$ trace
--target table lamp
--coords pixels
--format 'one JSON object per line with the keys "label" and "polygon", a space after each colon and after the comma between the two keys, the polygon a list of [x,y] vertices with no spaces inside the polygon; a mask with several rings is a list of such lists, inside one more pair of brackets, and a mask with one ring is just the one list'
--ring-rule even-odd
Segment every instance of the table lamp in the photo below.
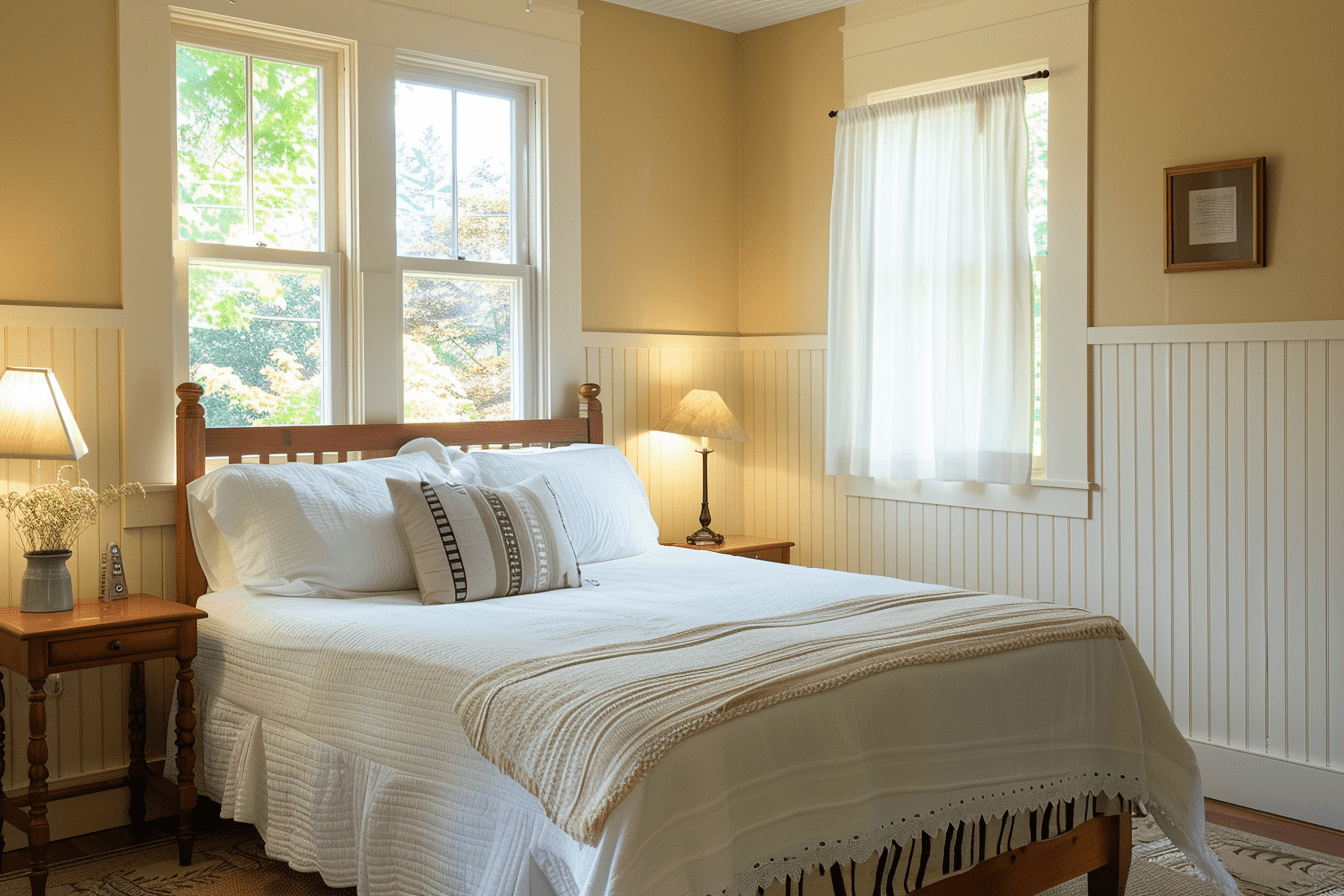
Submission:
{"label": "table lamp", "polygon": [[707,459],[713,449],[708,447],[708,439],[713,438],[735,441],[748,441],[746,435],[718,393],[711,390],[691,390],[656,428],[656,430],[701,438],[701,448],[695,450],[702,455],[702,504],[699,520],[701,528],[687,537],[687,543],[693,545],[721,545],[725,537],[710,530],[711,518],[708,501]]}
{"label": "table lamp", "polygon": [[[44,368],[7,367],[0,379],[0,458],[76,460],[86,454],[88,449],[53,372]],[[70,550],[24,553],[28,563],[21,581],[21,612],[48,612],[72,609],[74,603],[69,572],[65,564],[71,555]]]}

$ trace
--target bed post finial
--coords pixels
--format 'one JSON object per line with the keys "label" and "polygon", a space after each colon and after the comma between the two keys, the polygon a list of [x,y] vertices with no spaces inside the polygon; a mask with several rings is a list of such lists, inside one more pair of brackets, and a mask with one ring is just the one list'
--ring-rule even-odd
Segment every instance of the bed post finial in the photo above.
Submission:
{"label": "bed post finial", "polygon": [[597,383],[584,383],[579,388],[580,401],[579,406],[579,416],[589,420],[589,435],[588,442],[593,443],[603,443],[602,405],[598,398],[601,388]]}
{"label": "bed post finial", "polygon": [[187,504],[186,486],[204,474],[205,434],[206,426],[205,411],[200,402],[204,390],[198,383],[188,382],[179,385],[175,390],[180,400],[176,410],[176,473],[176,538],[177,558],[176,597],[178,601],[195,606],[198,598],[206,591],[206,581],[191,535]]}

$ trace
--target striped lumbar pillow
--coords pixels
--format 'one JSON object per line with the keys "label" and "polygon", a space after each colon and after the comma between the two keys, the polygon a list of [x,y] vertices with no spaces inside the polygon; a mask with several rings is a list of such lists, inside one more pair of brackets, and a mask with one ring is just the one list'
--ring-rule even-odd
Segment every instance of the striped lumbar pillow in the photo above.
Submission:
{"label": "striped lumbar pillow", "polygon": [[579,567],[552,489],[544,476],[538,475],[508,487],[485,487],[465,484],[387,479],[387,484],[400,525],[410,548],[423,604],[459,602],[581,586]]}

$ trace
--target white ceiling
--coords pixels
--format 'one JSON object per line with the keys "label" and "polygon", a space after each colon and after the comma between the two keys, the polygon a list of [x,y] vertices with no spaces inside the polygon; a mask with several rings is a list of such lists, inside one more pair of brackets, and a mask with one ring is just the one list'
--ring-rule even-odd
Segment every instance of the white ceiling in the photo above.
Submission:
{"label": "white ceiling", "polygon": [[810,15],[844,5],[847,0],[611,0],[618,4],[731,32],[738,33]]}

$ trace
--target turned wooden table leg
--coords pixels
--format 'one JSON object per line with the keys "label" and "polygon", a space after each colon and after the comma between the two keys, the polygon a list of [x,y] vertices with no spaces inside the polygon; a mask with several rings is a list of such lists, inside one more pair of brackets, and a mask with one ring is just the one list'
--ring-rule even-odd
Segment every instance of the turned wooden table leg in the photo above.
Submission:
{"label": "turned wooden table leg", "polygon": [[48,772],[46,766],[48,755],[46,736],[45,676],[39,679],[30,679],[29,710],[30,738],[27,754],[30,763],[29,780],[28,834],[30,855],[30,884],[32,896],[44,896],[48,876],[47,849],[49,838],[46,801]]}
{"label": "turned wooden table leg", "polygon": [[192,815],[197,799],[194,781],[194,767],[196,758],[194,750],[196,719],[194,708],[194,687],[192,683],[194,676],[190,658],[179,658],[179,670],[176,677],[178,710],[176,716],[177,750],[176,759],[178,779],[179,814],[178,844],[180,865],[187,866],[191,864],[195,837],[192,820]]}
{"label": "turned wooden table leg", "polygon": [[128,737],[130,752],[128,771],[128,788],[130,792],[130,806],[129,813],[132,839],[137,842],[143,841],[145,835],[147,768],[145,759],[146,717],[145,676],[143,662],[132,662],[130,666],[130,688],[128,714]]}

